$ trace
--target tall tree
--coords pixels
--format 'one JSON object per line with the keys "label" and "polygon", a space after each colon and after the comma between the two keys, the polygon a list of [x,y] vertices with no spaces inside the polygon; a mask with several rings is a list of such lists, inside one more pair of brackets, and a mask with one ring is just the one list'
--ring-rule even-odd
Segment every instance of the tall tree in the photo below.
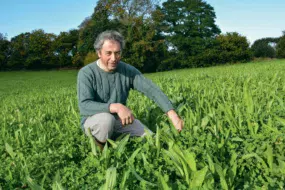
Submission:
{"label": "tall tree", "polygon": [[219,63],[226,63],[230,62],[231,63],[242,62],[246,62],[250,60],[251,60],[252,56],[249,45],[250,45],[249,42],[246,37],[241,35],[236,32],[231,32],[217,36],[218,45]]}
{"label": "tall tree", "polygon": [[218,27],[215,23],[215,18],[216,18],[214,10],[212,6],[201,0],[168,0],[162,4],[162,8],[161,10],[164,15],[164,19],[163,24],[164,28],[163,33],[164,33],[169,44],[169,48],[174,52],[176,52],[178,56],[181,60],[181,64],[184,65],[189,66],[189,61],[188,59],[201,53],[207,48],[212,45],[215,36],[216,36],[220,33],[220,29]]}
{"label": "tall tree", "polygon": [[94,12],[90,18],[88,17],[80,24],[79,35],[78,47],[78,51],[81,56],[86,56],[88,52],[93,51],[94,53],[94,47],[93,45],[96,38],[100,33],[106,30],[117,29],[119,25],[118,26],[118,22],[115,20],[111,18],[112,12],[111,14],[111,9],[113,2],[114,4],[113,0],[99,0],[97,3],[96,7],[94,8]]}
{"label": "tall tree", "polygon": [[77,60],[84,60],[84,65],[97,58],[93,46],[96,36],[100,33],[106,30],[115,30],[119,31],[124,35],[126,43],[126,47],[123,53],[123,60],[135,66],[144,71],[155,71],[157,66],[158,58],[154,52],[158,52],[159,50],[163,50],[163,39],[156,33],[159,20],[159,14],[154,14],[156,10],[155,7],[157,4],[156,0],[99,0],[91,17],[87,17],[80,26],[80,37],[78,45],[78,53],[75,57],[74,62],[76,63],[81,62]]}
{"label": "tall tree", "polygon": [[279,39],[280,38],[263,38],[255,41],[251,47],[252,52],[254,57],[267,57],[272,58],[276,57],[276,44],[278,43]]}
{"label": "tall tree", "polygon": [[11,52],[10,57],[7,64],[8,68],[13,69],[22,69],[25,67],[24,64],[28,56],[29,46],[29,39],[30,33],[28,32],[26,33],[22,33],[16,36],[11,39]]}
{"label": "tall tree", "polygon": [[34,30],[29,37],[29,54],[25,63],[26,68],[39,69],[45,67],[43,68],[48,68],[55,67],[56,63],[54,63],[54,56],[55,58],[54,52],[52,48],[52,44],[56,37],[56,35],[47,33],[40,29],[38,30]]}
{"label": "tall tree", "polygon": [[285,31],[283,31],[283,34],[280,38],[278,43],[276,47],[277,53],[277,57],[280,58],[285,58]]}
{"label": "tall tree", "polygon": [[125,37],[126,44],[126,48],[123,52],[123,59],[127,62],[135,66],[144,72],[148,72],[155,71],[157,67],[159,60],[159,55],[163,57],[161,54],[163,54],[164,50],[163,46],[165,45],[162,36],[158,33],[158,29],[159,23],[162,18],[160,12],[156,8],[158,2],[153,0],[115,0],[116,3],[114,3],[112,9],[113,17],[120,22],[122,32]]}
{"label": "tall tree", "polygon": [[9,56],[10,42],[8,41],[6,36],[4,36],[1,32],[0,35],[0,70],[3,70],[7,65],[8,58]]}
{"label": "tall tree", "polygon": [[57,59],[57,65],[59,65],[59,67],[66,66],[71,66],[72,64],[72,58],[76,55],[77,51],[77,44],[79,35],[79,31],[75,29],[74,29],[67,32],[62,32],[58,35],[53,43],[53,47],[55,55]]}
{"label": "tall tree", "polygon": [[52,48],[52,44],[56,36],[53,34],[49,34],[40,29],[41,30],[35,30],[30,33],[23,33],[11,39],[11,56],[8,62],[8,66],[15,69],[20,69],[24,68],[31,69],[37,69],[54,67],[55,63],[53,62],[54,58],[54,52]]}

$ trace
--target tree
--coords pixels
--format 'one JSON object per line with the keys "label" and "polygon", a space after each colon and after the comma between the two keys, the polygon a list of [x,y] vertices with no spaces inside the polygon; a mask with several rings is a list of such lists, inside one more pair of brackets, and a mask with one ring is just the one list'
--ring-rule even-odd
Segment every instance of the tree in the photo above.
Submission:
{"label": "tree", "polygon": [[55,67],[56,63],[54,62],[55,58],[54,52],[52,48],[52,44],[56,37],[56,35],[52,34],[45,33],[43,30],[39,29],[40,30],[34,30],[29,37],[29,54],[25,63],[26,68],[38,69],[45,68],[50,68]]}
{"label": "tree", "polygon": [[218,49],[217,54],[218,52],[219,57],[218,59],[219,63],[226,63],[230,62],[232,63],[241,62],[245,62],[249,61],[252,57],[251,52],[249,47],[249,43],[246,37],[241,35],[236,32],[229,32],[231,33],[222,34],[216,37],[218,44]]}
{"label": "tree", "polygon": [[0,70],[2,70],[7,66],[7,62],[9,57],[10,43],[7,39],[6,36],[4,36],[1,32],[0,35]]}
{"label": "tree", "polygon": [[285,31],[283,31],[283,35],[280,37],[279,42],[278,42],[276,47],[277,55],[278,58],[285,58]]}
{"label": "tree", "polygon": [[255,41],[251,47],[252,52],[254,57],[263,57],[263,58],[267,57],[272,58],[276,57],[276,51],[275,47],[279,39],[280,38],[263,38]]}
{"label": "tree", "polygon": [[22,69],[24,68],[24,64],[28,56],[29,46],[29,39],[30,33],[26,32],[28,33],[22,33],[16,36],[11,39],[11,50],[10,57],[7,64],[7,67],[11,69]]}
{"label": "tree", "polygon": [[57,65],[59,65],[59,67],[66,66],[71,66],[72,64],[72,58],[76,55],[77,51],[77,47],[76,46],[78,41],[79,35],[79,31],[75,29],[74,29],[67,32],[62,32],[58,35],[53,43],[53,47],[55,55],[57,59]]}
{"label": "tree", "polygon": [[190,63],[197,55],[201,53],[212,45],[214,38],[220,33],[220,29],[218,27],[215,23],[215,13],[213,7],[201,0],[185,0],[181,1],[177,0],[168,0],[163,3],[161,10],[164,15],[164,18],[162,24],[164,28],[163,32],[169,45],[169,47],[173,52],[177,53],[177,57],[181,60],[180,62],[184,67],[195,66]]}
{"label": "tree", "polygon": [[99,0],[91,17],[87,17],[80,26],[78,49],[78,53],[74,59],[74,63],[78,64],[83,61],[85,65],[87,61],[93,61],[97,58],[95,54],[93,45],[96,37],[102,32],[106,30],[116,30],[122,33],[125,38],[125,48],[123,52],[123,60],[135,66],[143,71],[155,71],[157,67],[158,59],[156,55],[160,55],[164,45],[162,37],[156,32],[159,20],[159,14],[155,12],[156,1],[152,0]]}
{"label": "tree", "polygon": [[41,30],[35,30],[30,33],[23,33],[11,39],[11,56],[8,62],[8,67],[15,69],[21,69],[25,68],[30,69],[34,69],[49,68],[54,67],[55,63],[54,62],[54,56],[55,58],[54,52],[52,48],[52,44],[56,36],[53,34],[48,34],[44,32],[45,31]]}
{"label": "tree", "polygon": [[164,53],[165,47],[164,40],[162,36],[158,33],[159,27],[159,22],[161,22],[162,16],[159,10],[156,9],[157,1],[147,0],[117,0],[112,9],[113,17],[119,21],[123,35],[125,36],[126,46],[125,50],[123,52],[124,61],[128,62],[144,72],[154,72],[156,69],[160,60]]}
{"label": "tree", "polygon": [[111,12],[112,3],[115,3],[111,0],[99,0],[97,3],[96,7],[94,8],[94,12],[90,18],[88,17],[80,24],[78,46],[78,52],[82,57],[86,56],[88,52],[93,51],[94,53],[94,47],[93,45],[97,36],[102,32],[106,30],[108,30],[117,29],[119,26],[117,21],[110,18],[112,13]]}

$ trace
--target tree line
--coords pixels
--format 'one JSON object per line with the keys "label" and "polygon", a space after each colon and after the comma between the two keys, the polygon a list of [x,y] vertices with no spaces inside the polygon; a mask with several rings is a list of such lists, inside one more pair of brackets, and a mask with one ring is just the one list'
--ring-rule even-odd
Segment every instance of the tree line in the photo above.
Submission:
{"label": "tree line", "polygon": [[216,17],[214,9],[211,5],[202,0],[168,0],[161,4],[155,0],[98,0],[97,4],[92,15],[83,20],[77,29],[73,29],[67,32],[62,32],[58,35],[46,33],[41,29],[35,30],[31,32],[22,33],[14,37],[9,41],[4,35],[0,33],[0,70],[9,70],[32,69],[34,70],[73,67],[79,68],[94,61],[98,58],[94,49],[93,44],[97,35],[103,31],[108,30],[116,30],[120,32],[124,35],[126,41],[126,45],[121,58],[126,62],[138,68],[143,72],[152,72],[183,68],[212,66],[220,64],[242,62],[247,62],[256,57],[285,58],[285,33],[279,38],[265,38],[257,40],[251,47],[246,37],[234,32],[223,34],[215,22]]}

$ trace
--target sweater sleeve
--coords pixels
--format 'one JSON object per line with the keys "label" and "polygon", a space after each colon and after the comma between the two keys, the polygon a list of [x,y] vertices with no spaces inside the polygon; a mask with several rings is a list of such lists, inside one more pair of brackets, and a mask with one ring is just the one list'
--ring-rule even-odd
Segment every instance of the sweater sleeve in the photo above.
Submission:
{"label": "sweater sleeve", "polygon": [[156,85],[150,80],[146,78],[137,70],[136,70],[133,83],[133,88],[141,92],[149,98],[156,102],[156,103],[165,113],[169,111],[170,110],[174,109],[172,104],[168,98],[160,89],[157,85]]}
{"label": "sweater sleeve", "polygon": [[90,116],[98,113],[105,112],[110,113],[109,109],[110,103],[105,103],[97,102],[95,99],[95,89],[94,91],[92,76],[88,74],[82,70],[80,70],[78,74],[77,83],[78,102],[81,116]]}

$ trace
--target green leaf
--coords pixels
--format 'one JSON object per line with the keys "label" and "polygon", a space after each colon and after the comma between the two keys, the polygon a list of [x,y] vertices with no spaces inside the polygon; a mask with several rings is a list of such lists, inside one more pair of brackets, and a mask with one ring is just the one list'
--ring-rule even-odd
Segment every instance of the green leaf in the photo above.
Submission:
{"label": "green leaf", "polygon": [[158,172],[156,172],[156,174],[158,178],[158,185],[160,189],[167,190],[171,190],[171,189],[167,184],[163,176]]}
{"label": "green leaf", "polygon": [[142,148],[139,148],[137,149],[133,152],[131,156],[128,160],[127,163],[132,165],[134,162],[134,160],[136,156],[139,152],[141,149]]}
{"label": "green leaf", "polygon": [[60,182],[60,174],[58,170],[53,180],[52,189],[53,190],[64,190],[64,189]]}
{"label": "green leaf", "polygon": [[215,172],[215,167],[212,159],[209,154],[207,154],[207,158],[210,170],[214,175]]}
{"label": "green leaf", "polygon": [[209,121],[209,120],[208,116],[204,117],[202,120],[201,127],[204,128],[206,127]]}
{"label": "green leaf", "polygon": [[160,138],[160,130],[158,126],[157,125],[156,136],[156,141],[157,155],[158,158],[160,151],[161,147]]}
{"label": "green leaf", "polygon": [[193,179],[191,181],[190,187],[193,188],[197,187],[201,187],[205,178],[205,176],[208,170],[208,166],[205,166],[204,168],[198,171],[195,171],[194,174]]}
{"label": "green leaf", "polygon": [[107,140],[111,145],[115,150],[118,146],[116,142],[110,139],[107,139]]}
{"label": "green leaf", "polygon": [[184,152],[185,159],[188,165],[192,171],[197,171],[195,157],[195,153],[191,152],[188,152],[186,149]]}
{"label": "green leaf", "polygon": [[121,182],[120,183],[120,189],[125,189],[125,185],[128,178],[129,178],[130,170],[131,169],[126,169],[128,170],[124,171],[124,175]]}
{"label": "green leaf", "polygon": [[131,135],[127,135],[119,142],[115,152],[120,158],[121,155],[124,151],[126,145],[129,139],[129,136]]}
{"label": "green leaf", "polygon": [[117,172],[116,167],[111,167],[107,169],[106,174],[106,181],[104,185],[104,189],[107,190],[114,189],[114,188],[116,184]]}
{"label": "green leaf", "polygon": [[137,173],[134,168],[131,168],[131,170],[133,174],[138,180],[143,182],[147,184],[148,185],[153,186],[157,186],[157,185],[148,181],[147,181],[144,179],[139,175]]}
{"label": "green leaf", "polygon": [[182,177],[184,177],[184,173],[181,166],[182,166],[179,159],[178,160],[176,152],[175,154],[174,154],[169,151],[163,149],[163,151],[164,155],[168,156],[173,161],[173,165],[174,164],[176,169],[178,170]]}
{"label": "green leaf", "polygon": [[96,148],[97,147],[94,137],[92,136],[90,128],[88,128],[87,135],[88,136],[91,147],[91,150],[94,156],[97,156],[98,154]]}
{"label": "green leaf", "polygon": [[15,157],[15,154],[12,147],[7,143],[5,143],[5,148],[9,155],[13,158]]}
{"label": "green leaf", "polygon": [[272,171],[273,167],[273,153],[272,146],[268,145],[267,146],[267,151],[266,149],[265,154],[267,158],[267,162],[271,171]]}
{"label": "green leaf", "polygon": [[284,126],[285,126],[285,119],[277,116],[275,116],[275,118],[278,122]]}
{"label": "green leaf", "polygon": [[29,186],[32,190],[43,190],[43,188],[39,185],[34,182],[32,178],[28,177],[26,178],[27,180],[27,182]]}
{"label": "green leaf", "polygon": [[220,182],[223,189],[228,190],[228,186],[226,180],[225,179],[225,175],[224,177],[223,171],[220,165],[219,164],[215,164],[215,169],[218,174],[220,178]]}

